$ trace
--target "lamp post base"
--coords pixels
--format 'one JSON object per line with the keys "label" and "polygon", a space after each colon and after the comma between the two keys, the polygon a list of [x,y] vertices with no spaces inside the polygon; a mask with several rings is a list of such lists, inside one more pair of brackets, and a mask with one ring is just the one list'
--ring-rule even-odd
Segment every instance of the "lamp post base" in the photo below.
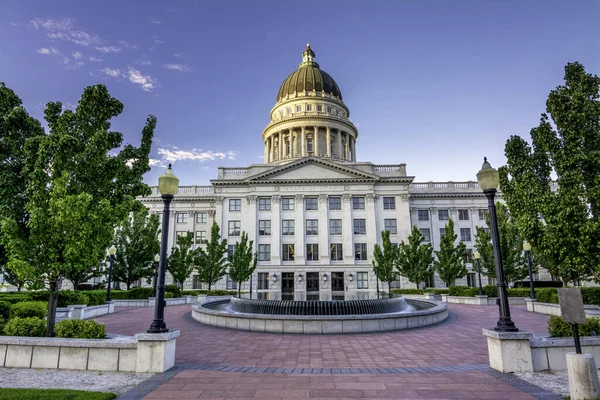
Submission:
{"label": "lamp post base", "polygon": [[147,331],[147,333],[164,333],[169,332],[169,331],[164,321],[155,321],[157,320],[153,321],[150,327]]}
{"label": "lamp post base", "polygon": [[510,318],[502,318],[502,317],[498,320],[497,325],[494,329],[494,331],[499,332],[516,332],[520,331],[518,329]]}

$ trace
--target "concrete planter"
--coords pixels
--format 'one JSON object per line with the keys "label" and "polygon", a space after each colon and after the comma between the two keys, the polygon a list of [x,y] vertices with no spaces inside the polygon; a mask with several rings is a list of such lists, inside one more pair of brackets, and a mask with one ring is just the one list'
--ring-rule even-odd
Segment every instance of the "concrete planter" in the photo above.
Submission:
{"label": "concrete planter", "polygon": [[[478,305],[497,306],[497,297],[477,296],[473,297],[469,296],[454,296],[442,295],[442,298],[448,303],[459,304]],[[508,297],[509,305],[525,305],[527,298],[515,297]]]}
{"label": "concrete planter", "polygon": [[[548,303],[543,303],[531,300],[532,299],[526,299],[527,309],[529,311],[535,312],[548,315],[554,315],[559,316],[561,315],[560,308],[560,304]],[[585,314],[588,318],[595,317],[600,317],[600,306],[594,305],[584,305]]]}

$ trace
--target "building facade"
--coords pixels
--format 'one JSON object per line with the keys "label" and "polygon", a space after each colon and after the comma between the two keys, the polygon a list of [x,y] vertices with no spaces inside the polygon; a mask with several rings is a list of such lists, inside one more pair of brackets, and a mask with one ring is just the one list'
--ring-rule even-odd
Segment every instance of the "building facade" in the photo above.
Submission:
{"label": "building facade", "polygon": [[[414,182],[414,176],[408,175],[405,164],[382,165],[357,161],[356,152],[358,130],[350,120],[350,111],[343,102],[341,92],[335,80],[316,63],[313,51],[308,44],[298,69],[290,74],[281,86],[267,126],[262,133],[265,163],[236,168],[218,168],[218,175],[209,186],[181,186],[171,206],[171,223],[169,229],[169,249],[175,244],[178,235],[194,232],[195,246],[202,246],[209,237],[212,223],[217,222],[231,252],[244,230],[254,243],[259,259],[253,278],[253,290],[258,298],[281,299],[340,299],[363,298],[374,292],[377,286],[372,257],[375,244],[381,242],[381,231],[390,230],[393,244],[405,241],[410,233],[413,225],[417,225],[427,240],[437,249],[448,217],[454,219],[456,232],[470,250],[474,246],[475,226],[485,226],[486,199],[476,182]],[[153,187],[152,195],[141,199],[151,212],[162,213],[162,202],[157,187]],[[467,256],[468,276],[457,284],[476,286],[475,275],[471,259]],[[215,288],[232,290],[237,285],[226,276]],[[185,284],[186,288],[202,288],[193,274]],[[416,287],[400,276],[395,287]],[[444,287],[443,283],[436,277],[428,286]],[[247,281],[242,290],[250,289]]]}

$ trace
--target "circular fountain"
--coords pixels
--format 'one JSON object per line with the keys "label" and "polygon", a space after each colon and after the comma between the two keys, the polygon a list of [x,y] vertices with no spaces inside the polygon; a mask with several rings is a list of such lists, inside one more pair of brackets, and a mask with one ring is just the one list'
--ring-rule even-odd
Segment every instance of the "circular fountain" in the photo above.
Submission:
{"label": "circular fountain", "polygon": [[355,300],[311,301],[255,300],[233,297],[208,299],[203,303],[192,306],[192,318],[197,321],[209,325],[241,330],[286,333],[358,333],[392,331],[427,326],[441,322],[448,317],[447,304],[435,301],[418,299],[408,299],[401,296],[392,298]]}

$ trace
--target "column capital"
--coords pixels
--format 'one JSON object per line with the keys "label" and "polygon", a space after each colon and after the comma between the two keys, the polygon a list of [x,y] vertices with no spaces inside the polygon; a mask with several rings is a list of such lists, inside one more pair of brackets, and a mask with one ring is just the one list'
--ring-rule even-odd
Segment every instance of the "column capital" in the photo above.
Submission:
{"label": "column capital", "polygon": [[351,202],[352,196],[349,194],[343,194],[342,197],[343,202],[347,203]]}
{"label": "column capital", "polygon": [[306,197],[302,194],[297,194],[295,197],[296,202],[301,203],[304,201],[304,197]]}
{"label": "column capital", "polygon": [[319,202],[322,203],[327,203],[328,201],[328,195],[324,194],[320,194],[319,197]]}
{"label": "column capital", "polygon": [[377,194],[369,193],[365,196],[368,203],[374,203],[378,197],[378,195]]}
{"label": "column capital", "polygon": [[215,198],[215,202],[218,204],[222,204],[224,200],[224,198],[220,196],[219,196]]}
{"label": "column capital", "polygon": [[281,199],[281,196],[277,195],[273,195],[271,199],[273,203],[279,203]]}
{"label": "column capital", "polygon": [[214,218],[216,213],[216,211],[214,210],[208,210],[207,212],[209,217],[212,218]]}
{"label": "column capital", "polygon": [[251,195],[246,197],[247,201],[247,204],[252,204],[256,203],[257,196],[253,195]]}

